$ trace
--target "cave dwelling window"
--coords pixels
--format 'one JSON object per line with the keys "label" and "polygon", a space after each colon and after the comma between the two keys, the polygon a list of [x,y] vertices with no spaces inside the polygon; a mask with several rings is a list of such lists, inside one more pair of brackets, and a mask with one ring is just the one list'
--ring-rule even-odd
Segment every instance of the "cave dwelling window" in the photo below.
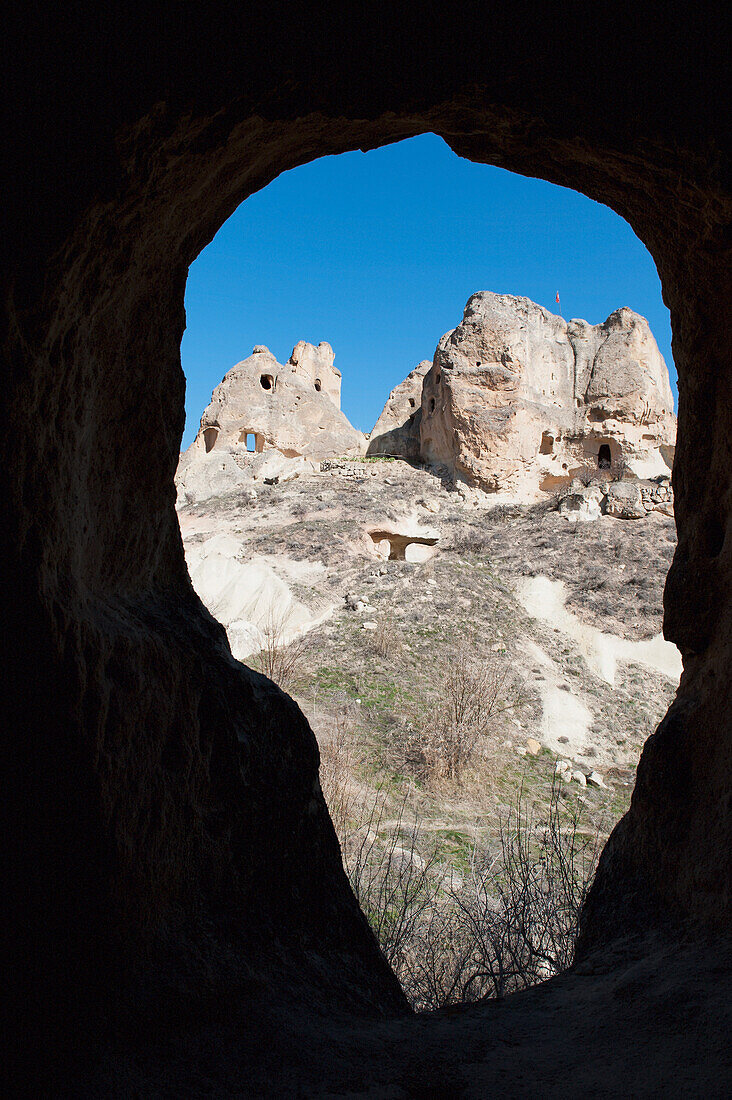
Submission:
{"label": "cave dwelling window", "polygon": [[208,427],[204,429],[203,437],[206,454],[212,451],[216,443],[218,435],[218,429],[214,427]]}

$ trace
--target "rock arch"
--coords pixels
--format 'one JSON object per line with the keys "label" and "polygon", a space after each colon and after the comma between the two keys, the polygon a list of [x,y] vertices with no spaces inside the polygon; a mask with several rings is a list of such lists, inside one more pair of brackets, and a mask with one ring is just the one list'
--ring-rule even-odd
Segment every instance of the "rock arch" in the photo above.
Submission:
{"label": "rock arch", "polygon": [[[731,651],[730,554],[732,376],[729,341],[731,201],[722,183],[726,154],[707,102],[723,101],[725,73],[721,36],[691,12],[672,21],[638,12],[634,34],[597,64],[598,43],[615,39],[614,13],[589,12],[573,26],[574,65],[566,65],[566,36],[553,4],[532,7],[533,50],[513,13],[496,10],[484,35],[449,14],[404,23],[397,8],[375,24],[346,25],[348,16],[275,19],[246,12],[177,11],[173,19],[136,23],[132,14],[100,37],[96,22],[25,14],[23,30],[7,51],[19,94],[7,102],[23,136],[8,152],[15,185],[5,199],[9,225],[3,349],[10,368],[3,394],[2,479],[6,690],[0,702],[9,742],[3,805],[11,825],[3,834],[18,881],[4,921],[27,989],[15,1008],[22,1024],[35,1004],[47,1006],[50,1018],[25,1030],[44,1036],[115,1018],[143,1031],[146,1010],[158,1030],[176,1018],[176,1004],[224,989],[231,1004],[263,996],[376,1014],[405,1007],[348,888],[317,780],[317,748],[306,721],[287,696],[231,660],[223,631],[200,606],[187,576],[174,509],[173,479],[183,424],[183,383],[179,355],[187,267],[237,205],[280,173],[317,156],[373,147],[426,131],[440,134],[458,154],[580,190],[622,214],[654,255],[672,318],[681,403],[674,480],[679,546],[665,591],[665,630],[685,654],[685,672],[677,701],[644,750],[631,810],[612,835],[585,913],[583,952],[671,917],[710,930],[729,920]],[[80,65],[69,84],[65,61],[72,46]]]}

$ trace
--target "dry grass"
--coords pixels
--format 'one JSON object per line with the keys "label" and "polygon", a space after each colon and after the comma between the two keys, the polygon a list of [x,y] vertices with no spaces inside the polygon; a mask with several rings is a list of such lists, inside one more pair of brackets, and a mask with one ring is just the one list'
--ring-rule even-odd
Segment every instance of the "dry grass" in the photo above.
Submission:
{"label": "dry grass", "polygon": [[329,729],[324,729],[321,734],[320,753],[320,783],[338,838],[346,837],[351,824],[358,810],[357,794],[353,778],[360,759],[350,728],[350,717],[347,708],[343,707],[330,716]]}
{"label": "dry grass", "polygon": [[370,642],[373,652],[384,660],[392,660],[398,657],[403,649],[404,642],[401,630],[390,616],[383,614],[377,618],[377,628],[370,635]]}

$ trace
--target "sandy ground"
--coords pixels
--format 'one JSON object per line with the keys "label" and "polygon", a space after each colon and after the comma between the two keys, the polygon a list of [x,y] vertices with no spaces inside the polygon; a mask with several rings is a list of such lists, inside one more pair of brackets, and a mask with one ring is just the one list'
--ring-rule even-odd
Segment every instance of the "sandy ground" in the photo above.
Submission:
{"label": "sandy ground", "polygon": [[325,574],[325,567],[319,563],[295,561],[284,557],[247,555],[241,539],[229,531],[223,530],[207,538],[186,542],[186,557],[192,582],[196,591],[209,610],[226,629],[233,654],[237,659],[242,660],[264,648],[266,632],[275,633],[278,644],[285,644],[323,622],[332,614],[334,604],[320,601],[309,606],[294,596],[289,581],[312,586]]}
{"label": "sandy ground", "polygon": [[[659,634],[649,640],[632,641],[599,630],[583,622],[565,607],[567,592],[563,582],[536,575],[517,584],[516,594],[520,603],[531,617],[550,626],[573,642],[581,654],[589,672],[611,685],[615,685],[618,663],[641,664],[677,684],[683,668],[678,649]],[[596,747],[596,738],[591,741],[590,732],[595,718],[586,701],[573,692],[557,665],[545,651],[533,641],[525,641],[524,650],[537,669],[535,684],[539,691],[542,705],[541,743],[560,756],[583,758],[591,747],[593,764],[605,766],[613,762],[611,752]]]}
{"label": "sandy ground", "polygon": [[631,955],[612,942],[571,971],[506,999],[398,1019],[373,1020],[329,1013],[296,997],[287,1005],[273,1004],[265,989],[255,1011],[232,995],[224,1013],[191,1012],[166,1044],[156,1044],[154,1028],[148,1042],[120,1052],[75,1092],[87,1097],[186,1097],[359,1098],[401,1100],[570,1100],[644,1098],[659,1100],[719,1100],[729,1097],[732,1068],[729,1037],[732,1026],[732,974],[723,944],[683,943],[658,938],[636,945]]}
{"label": "sandy ground", "polygon": [[682,670],[681,656],[677,648],[659,633],[651,639],[642,641],[631,641],[587,625],[565,607],[567,593],[564,583],[544,576],[529,578],[517,586],[517,596],[524,609],[534,618],[550,625],[573,640],[581,652],[589,670],[612,686],[615,685],[618,661],[641,664],[678,683]]}

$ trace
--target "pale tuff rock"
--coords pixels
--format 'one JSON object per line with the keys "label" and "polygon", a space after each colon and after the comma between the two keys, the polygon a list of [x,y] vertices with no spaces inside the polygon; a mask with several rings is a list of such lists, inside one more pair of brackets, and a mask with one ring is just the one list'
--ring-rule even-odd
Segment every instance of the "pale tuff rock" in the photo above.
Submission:
{"label": "pale tuff rock", "polygon": [[[319,462],[326,457],[363,454],[366,446],[365,435],[354,429],[340,409],[341,374],[333,365],[334,352],[325,341],[317,347],[301,341],[295,347],[288,363],[281,366],[266,346],[258,344],[247,359],[235,365],[214,390],[210,404],[204,411],[196,439],[181,459],[176,480],[181,501],[194,501],[233,488],[258,472],[255,457],[270,451],[278,452],[275,475],[279,481],[300,472],[304,460]],[[287,475],[281,458],[300,460]]]}
{"label": "pale tuff rock", "polygon": [[332,347],[326,342],[321,342],[317,347],[304,341],[299,341],[294,348],[288,363],[299,377],[310,382],[315,392],[321,392],[328,396],[336,407],[340,410],[341,392],[341,373],[334,365],[334,353]]}
{"label": "pale tuff rock", "polygon": [[367,454],[372,455],[388,455],[416,461],[421,458],[420,434],[422,391],[424,378],[431,367],[430,360],[423,360],[415,369],[410,372],[406,379],[392,390],[382,412],[371,433]]}
{"label": "pale tuff rock", "polygon": [[594,326],[576,319],[568,323],[526,298],[482,292],[469,298],[461,325],[441,338],[423,385],[420,432],[421,459],[447,467],[455,477],[485,490],[532,494],[565,485],[582,469],[624,466],[638,478],[668,474],[672,463],[676,427],[667,368],[645,319],[625,307],[616,311],[602,324]]}

